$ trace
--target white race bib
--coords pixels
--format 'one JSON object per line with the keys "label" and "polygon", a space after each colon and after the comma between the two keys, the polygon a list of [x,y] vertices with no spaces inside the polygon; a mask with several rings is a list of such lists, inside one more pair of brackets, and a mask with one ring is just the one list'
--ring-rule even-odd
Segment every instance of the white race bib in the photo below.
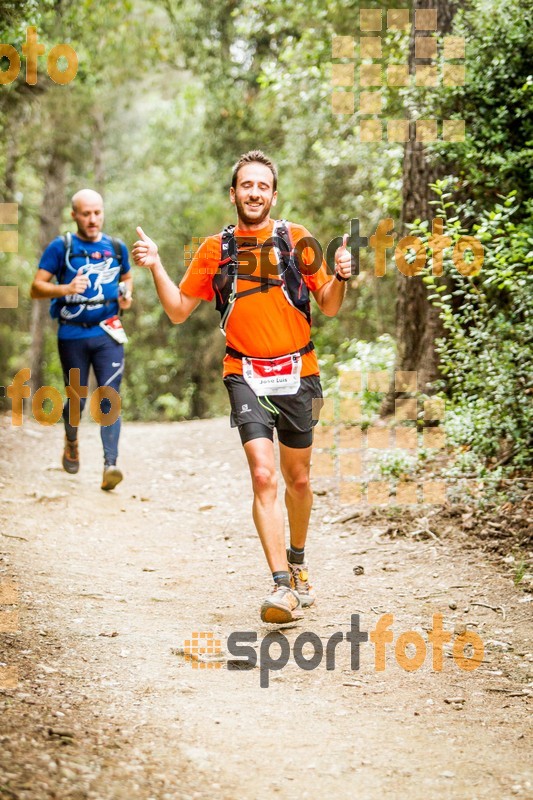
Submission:
{"label": "white race bib", "polygon": [[253,358],[243,357],[242,362],[244,379],[257,396],[274,395],[291,395],[296,394],[300,386],[300,376],[302,364],[302,357],[298,352],[270,359]]}
{"label": "white race bib", "polygon": [[119,317],[116,315],[98,323],[100,327],[117,342],[122,344],[126,343],[128,339]]}

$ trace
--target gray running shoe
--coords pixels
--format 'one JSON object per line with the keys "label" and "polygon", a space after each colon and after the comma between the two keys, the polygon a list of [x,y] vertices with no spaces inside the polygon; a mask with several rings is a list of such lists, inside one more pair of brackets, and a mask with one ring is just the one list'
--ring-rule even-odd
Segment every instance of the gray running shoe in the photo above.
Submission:
{"label": "gray running shoe", "polygon": [[271,594],[264,601],[261,607],[261,618],[263,622],[278,624],[290,622],[298,620],[303,617],[298,596],[294,591],[286,586],[275,584]]}
{"label": "gray running shoe", "polygon": [[114,465],[108,465],[104,467],[103,478],[101,488],[106,491],[109,491],[113,489],[123,480],[123,476],[121,471]]}
{"label": "gray running shoe", "polygon": [[[306,563],[298,564],[291,563],[288,559],[288,565],[291,578],[291,587],[300,600],[302,608],[306,608],[310,606],[315,602],[316,596],[309,582],[308,575],[308,568]],[[289,550],[287,550],[287,558],[289,558]]]}

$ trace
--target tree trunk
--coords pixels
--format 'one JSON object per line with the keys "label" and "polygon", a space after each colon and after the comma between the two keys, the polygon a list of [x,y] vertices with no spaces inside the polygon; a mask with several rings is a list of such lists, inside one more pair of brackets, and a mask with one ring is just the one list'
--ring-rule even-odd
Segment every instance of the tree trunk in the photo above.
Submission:
{"label": "tree trunk", "polygon": [[[438,376],[439,364],[434,341],[444,333],[437,309],[428,302],[428,290],[420,275],[408,277],[398,271],[397,282],[396,325],[397,353],[395,370],[416,371],[418,375],[418,389],[425,393],[431,393],[433,383]],[[414,140],[414,124],[411,120],[410,140],[405,144],[403,166],[402,211],[402,236],[406,233],[405,226],[417,218],[431,222],[434,211],[429,202],[433,197],[428,185],[444,175],[440,164],[432,164],[428,161],[424,144]],[[437,30],[441,34],[450,32],[456,5],[448,0],[415,0],[413,7],[413,17],[417,9],[437,8]],[[415,64],[430,64],[430,60],[415,59],[414,19],[411,31],[409,62],[410,74],[414,73]],[[394,408],[394,380],[382,407],[382,414],[391,413]],[[417,36],[426,35],[419,31]]]}
{"label": "tree trunk", "polygon": [[11,128],[8,134],[5,158],[5,172],[4,193],[2,197],[2,202],[11,203],[15,202],[16,180],[16,174],[18,158],[19,157],[17,136]]}
{"label": "tree trunk", "polygon": [[[44,175],[44,187],[40,215],[39,238],[39,252],[41,253],[52,239],[59,235],[63,211],[65,204],[66,174],[66,164],[64,158],[55,148],[47,163]],[[32,302],[30,364],[32,389],[33,393],[44,384],[44,373],[43,360],[45,331],[49,322],[48,303],[42,300],[36,300]]]}
{"label": "tree trunk", "polygon": [[95,183],[95,188],[103,197],[105,184],[104,142],[105,125],[103,113],[98,106],[92,111],[92,116],[94,123],[93,150],[93,156]]}
{"label": "tree trunk", "polygon": [[204,336],[205,345],[202,356],[197,361],[197,366],[190,377],[194,387],[194,391],[192,395],[190,412],[192,417],[205,418],[209,415],[210,399],[212,395],[213,382],[219,380],[220,365],[225,349],[225,340],[221,335],[218,326]]}

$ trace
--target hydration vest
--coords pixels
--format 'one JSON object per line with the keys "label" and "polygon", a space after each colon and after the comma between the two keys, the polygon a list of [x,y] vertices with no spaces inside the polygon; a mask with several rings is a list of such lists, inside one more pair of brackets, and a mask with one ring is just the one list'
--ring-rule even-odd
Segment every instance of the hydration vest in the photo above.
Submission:
{"label": "hydration vest", "polygon": [[[288,224],[285,220],[275,220],[271,238],[261,245],[252,240],[249,247],[268,248],[268,256],[273,251],[276,257],[277,271],[277,278],[238,273],[238,250],[234,225],[229,225],[223,230],[221,240],[221,257],[218,271],[213,277],[212,286],[215,293],[216,307],[221,316],[220,328],[225,335],[228,319],[237,299],[256,293],[267,291],[271,287],[277,286],[281,288],[287,302],[306,318],[307,322],[311,326],[311,316],[309,291],[300,271],[292,244]],[[237,279],[249,281],[258,285],[243,291],[237,291]],[[241,251],[246,247],[246,242],[240,242]]]}
{"label": "hydration vest", "polygon": [[[75,300],[68,300],[63,297],[58,298],[53,298],[50,303],[50,314],[54,319],[58,319],[63,324],[76,324],[86,327],[91,327],[88,324],[74,321],[68,322],[59,318],[62,307],[71,305],[76,306],[83,305],[89,307],[96,304],[106,306],[108,306],[115,302],[115,298],[104,302],[79,297]],[[60,237],[65,248],[65,252],[63,262],[57,276],[57,283],[61,285],[65,281],[68,268],[76,275],[77,269],[71,264],[71,257],[85,257],[87,264],[89,257],[87,251],[83,248],[73,253],[73,238],[70,231]],[[122,267],[123,259],[121,245],[122,241],[110,236],[114,253],[114,257],[117,262],[119,267]]]}
{"label": "hydration vest", "polygon": [[[62,283],[66,274],[67,268],[71,268],[72,270],[76,271],[70,260],[72,253],[72,235],[70,231],[60,237],[65,247],[65,252],[64,261],[60,271],[57,277],[58,283]],[[121,267],[123,259],[122,257],[121,240],[110,236],[115,255],[115,259]],[[74,256],[87,255],[86,250],[80,250],[80,253],[75,253]]]}

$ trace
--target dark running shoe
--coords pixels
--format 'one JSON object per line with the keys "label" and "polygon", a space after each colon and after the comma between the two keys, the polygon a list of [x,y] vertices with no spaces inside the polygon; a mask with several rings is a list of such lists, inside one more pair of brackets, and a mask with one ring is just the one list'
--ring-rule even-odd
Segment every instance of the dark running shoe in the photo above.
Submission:
{"label": "dark running shoe", "polygon": [[76,474],[79,470],[79,456],[78,443],[77,439],[73,441],[68,440],[65,436],[65,443],[62,461],[62,465],[65,471],[71,474]]}

